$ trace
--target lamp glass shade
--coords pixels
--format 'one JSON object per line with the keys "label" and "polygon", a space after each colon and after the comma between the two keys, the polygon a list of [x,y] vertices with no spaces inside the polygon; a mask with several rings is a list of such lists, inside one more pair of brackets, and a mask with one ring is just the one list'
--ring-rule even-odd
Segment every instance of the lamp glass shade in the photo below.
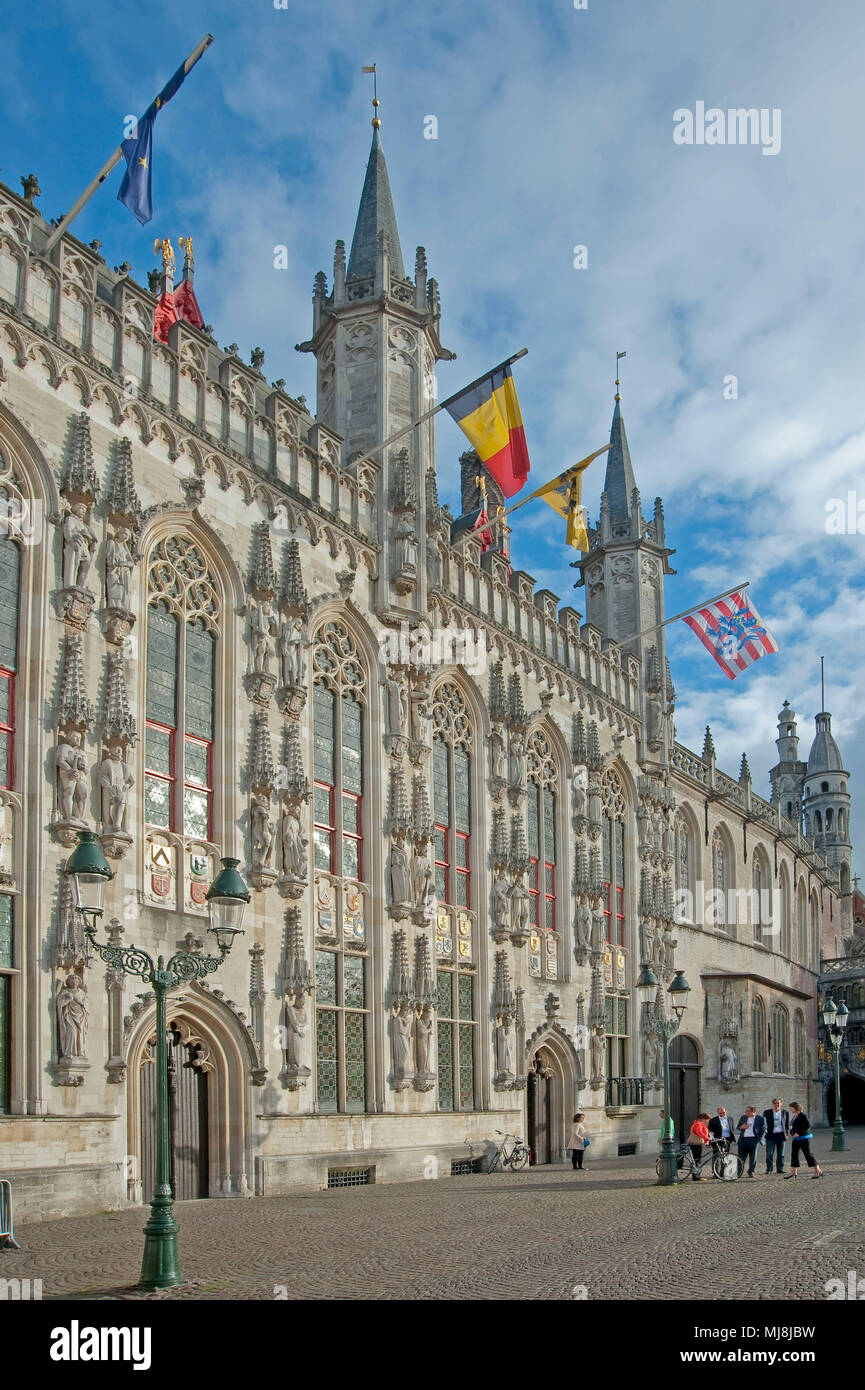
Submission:
{"label": "lamp glass shade", "polygon": [[649,964],[643,964],[638,978],[636,982],[636,989],[646,991],[653,991],[657,989],[659,982],[652,969]]}
{"label": "lamp glass shade", "polygon": [[246,906],[250,899],[250,893],[237,869],[240,860],[223,857],[221,870],[206,894],[210,919],[210,929],[221,948],[230,949],[235,936],[243,931],[242,922]]}
{"label": "lamp glass shade", "polygon": [[78,833],[79,842],[67,861],[64,871],[72,883],[75,906],[79,909],[92,914],[100,914],[103,910],[106,885],[114,876],[102,850],[101,844],[93,831],[85,830]]}
{"label": "lamp glass shade", "polygon": [[672,1007],[680,1018],[687,1008],[690,991],[690,986],[685,978],[683,971],[677,970],[668,990]]}
{"label": "lamp glass shade", "polygon": [[835,1021],[837,1011],[836,1006],[831,997],[824,998],[822,1007],[820,1011],[822,1024],[828,1029],[831,1029]]}
{"label": "lamp glass shade", "polygon": [[838,1006],[836,1014],[835,1023],[836,1027],[842,1030],[847,1027],[848,1015],[849,1011],[846,1003],[842,1001]]}

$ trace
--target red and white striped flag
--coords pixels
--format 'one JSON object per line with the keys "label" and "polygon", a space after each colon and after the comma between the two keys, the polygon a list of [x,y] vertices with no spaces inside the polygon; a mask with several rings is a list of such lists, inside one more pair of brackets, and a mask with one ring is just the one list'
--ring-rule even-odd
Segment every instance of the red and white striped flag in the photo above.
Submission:
{"label": "red and white striped flag", "polygon": [[694,631],[728,677],[733,679],[750,664],[766,654],[779,652],[778,643],[763,623],[755,607],[740,592],[736,591],[682,619]]}

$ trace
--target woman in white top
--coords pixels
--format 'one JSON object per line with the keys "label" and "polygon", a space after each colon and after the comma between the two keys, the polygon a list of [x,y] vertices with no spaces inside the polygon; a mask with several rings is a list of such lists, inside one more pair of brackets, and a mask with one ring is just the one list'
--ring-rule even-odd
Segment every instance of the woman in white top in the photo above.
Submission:
{"label": "woman in white top", "polygon": [[587,1140],[586,1130],[583,1122],[585,1113],[579,1112],[574,1115],[568,1146],[572,1153],[572,1165],[575,1170],[583,1171],[583,1158]]}

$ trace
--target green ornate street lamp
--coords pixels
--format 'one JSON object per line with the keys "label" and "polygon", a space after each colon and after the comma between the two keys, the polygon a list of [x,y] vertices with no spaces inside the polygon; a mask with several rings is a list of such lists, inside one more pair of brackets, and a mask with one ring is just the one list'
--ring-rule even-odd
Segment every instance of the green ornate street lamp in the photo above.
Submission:
{"label": "green ornate street lamp", "polygon": [[170,1179],[167,1025],[167,994],[178,984],[216,972],[230,950],[235,936],[242,931],[242,917],[251,895],[237,869],[238,859],[222,858],[222,868],[206,894],[210,920],[209,930],[215,937],[220,957],[178,952],[165,963],[161,954],[155,961],[139,947],[102,945],[95,940],[96,919],[102,915],[105,887],[113,876],[95,832],[87,830],[78,832],[79,842],[66,863],[65,872],[72,882],[76,907],[94,920],[84,929],[88,938],[104,962],[138,977],[153,987],[156,1013],[156,1172],[150,1216],[144,1229],[145,1243],[138,1289],[151,1290],[170,1287],[182,1282],[177,1247],[177,1224],[172,1213],[174,1202]]}
{"label": "green ornate street lamp", "polygon": [[833,1054],[835,1091],[835,1114],[831,1150],[836,1152],[845,1150],[845,1132],[841,1112],[840,1055],[847,1024],[848,1009],[843,1000],[837,1007],[831,997],[825,997],[820,1011],[821,1019],[826,1031]]}
{"label": "green ornate street lamp", "polygon": [[649,996],[648,1016],[651,1027],[662,1043],[663,1051],[664,1123],[660,1146],[660,1157],[658,1185],[676,1185],[678,1180],[674,1128],[671,1112],[670,1062],[670,1041],[677,1031],[686,1008],[690,991],[690,987],[681,970],[677,970],[668,990],[672,1011],[671,1017],[667,1018],[651,997],[660,985],[649,964],[643,964],[637,983],[637,988]]}

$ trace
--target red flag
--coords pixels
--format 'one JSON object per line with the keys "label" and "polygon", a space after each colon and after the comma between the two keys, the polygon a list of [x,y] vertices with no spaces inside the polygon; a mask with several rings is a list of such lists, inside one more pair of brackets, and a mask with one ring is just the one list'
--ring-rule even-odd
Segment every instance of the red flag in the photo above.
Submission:
{"label": "red flag", "polygon": [[753,662],[768,653],[778,653],[778,643],[770,631],[764,626],[755,606],[736,591],[682,620],[693,630],[727,676],[731,679]]}
{"label": "red flag", "polygon": [[471,528],[473,532],[479,533],[481,553],[487,553],[493,546],[493,533],[489,521],[486,509],[482,508],[479,512],[476,519]]}
{"label": "red flag", "polygon": [[204,321],[194,291],[192,284],[189,280],[183,279],[174,294],[174,302],[177,312],[177,318],[188,322],[195,328],[200,330],[204,328]]}
{"label": "red flag", "polygon": [[154,336],[160,341],[164,343],[168,342],[169,331],[173,323],[177,321],[178,315],[173,295],[164,291],[157,304],[154,317]]}

